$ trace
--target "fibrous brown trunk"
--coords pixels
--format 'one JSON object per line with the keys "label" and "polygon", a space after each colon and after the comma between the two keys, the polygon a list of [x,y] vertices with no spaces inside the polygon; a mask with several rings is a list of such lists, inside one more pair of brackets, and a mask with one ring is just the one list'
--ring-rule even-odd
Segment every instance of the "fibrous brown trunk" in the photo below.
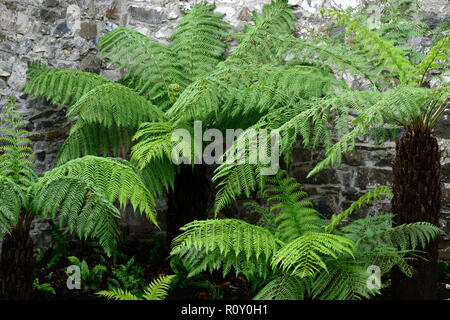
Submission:
{"label": "fibrous brown trunk", "polygon": [[[396,156],[393,163],[393,185],[392,212],[396,214],[395,223],[401,224],[424,221],[438,226],[440,210],[440,152],[436,138],[429,135],[409,131],[396,142]],[[392,270],[391,279],[392,299],[412,299],[416,300],[435,299],[437,294],[437,262],[438,256],[437,241],[427,244],[425,257],[428,261],[420,259],[412,262],[412,266],[415,271],[412,278],[408,278],[396,268]]]}
{"label": "fibrous brown trunk", "polygon": [[204,164],[197,164],[193,167],[190,165],[181,165],[180,170],[175,179],[174,190],[169,192],[168,197],[167,232],[167,240],[169,244],[175,237],[182,232],[178,229],[187,223],[196,220],[203,220],[207,218],[207,208],[210,191],[210,181],[207,176],[207,170],[208,166]]}
{"label": "fibrous brown trunk", "polygon": [[15,229],[12,233],[6,236],[2,244],[1,263],[0,269],[1,271],[1,277],[0,296],[5,299],[14,300],[31,299],[32,295],[33,273],[33,243],[31,238],[28,233]]}

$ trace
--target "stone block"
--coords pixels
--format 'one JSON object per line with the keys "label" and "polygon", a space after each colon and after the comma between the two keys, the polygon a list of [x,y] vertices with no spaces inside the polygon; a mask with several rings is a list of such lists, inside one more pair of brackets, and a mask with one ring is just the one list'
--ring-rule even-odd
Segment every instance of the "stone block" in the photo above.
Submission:
{"label": "stone block", "polygon": [[141,7],[134,6],[130,6],[129,8],[128,6],[128,12],[132,18],[138,21],[150,24],[160,24],[164,18],[164,14],[161,8]]}
{"label": "stone block", "polygon": [[87,22],[82,22],[80,25],[80,37],[81,37],[88,40],[93,39],[96,37],[97,33],[97,26],[96,22],[90,21],[85,21]]}

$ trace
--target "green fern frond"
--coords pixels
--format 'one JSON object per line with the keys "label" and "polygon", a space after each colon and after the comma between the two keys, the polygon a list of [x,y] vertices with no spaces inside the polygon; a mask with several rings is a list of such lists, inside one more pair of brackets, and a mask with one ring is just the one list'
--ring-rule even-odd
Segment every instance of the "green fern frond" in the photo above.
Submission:
{"label": "green fern frond", "polygon": [[180,229],[185,232],[173,240],[172,247],[171,256],[177,256],[182,259],[190,271],[189,276],[193,276],[207,269],[211,271],[216,270],[222,267],[224,276],[234,268],[236,274],[251,275],[266,275],[270,270],[269,262],[272,256],[279,246],[274,236],[267,230],[258,226],[251,225],[243,221],[232,219],[218,219],[216,220],[193,221]]}
{"label": "green fern frond", "polygon": [[91,183],[81,178],[70,176],[59,176],[51,178],[47,177],[35,186],[33,191],[32,210],[36,215],[40,215],[44,218],[57,218],[60,228],[67,224],[70,232],[76,231],[77,235],[83,239],[90,237],[99,240],[100,245],[104,248],[105,252],[109,255],[115,250],[119,233],[117,226],[114,219],[120,217],[120,213],[116,207],[109,201],[99,188],[96,187]]}
{"label": "green fern frond", "polygon": [[[9,101],[3,108],[0,120],[0,177],[10,178],[10,180],[25,192],[30,185],[36,180],[37,176],[34,169],[35,167],[32,154],[31,142],[29,138],[29,132],[24,129],[25,123],[22,119],[23,116],[18,112],[14,97],[10,96]],[[25,205],[26,201],[24,199],[20,202]]]}
{"label": "green fern frond", "polygon": [[289,177],[287,171],[281,169],[274,177],[268,176],[264,176],[263,181],[264,185],[264,189],[261,196],[267,198],[267,206],[270,207],[270,211],[275,217],[273,223],[278,236],[282,241],[287,243],[309,232],[321,232],[324,222],[322,215],[312,207],[312,203],[301,199],[307,197],[307,193],[302,190],[302,186],[293,177]]}
{"label": "green fern frond", "polygon": [[148,300],[163,300],[168,294],[169,287],[171,282],[175,277],[175,275],[165,275],[153,280],[144,291],[143,299]]}
{"label": "green fern frond", "polygon": [[221,66],[240,65],[249,65],[254,64],[258,65],[269,64],[278,64],[282,60],[277,53],[279,49],[285,45],[284,40],[284,36],[293,32],[295,28],[295,22],[296,18],[286,0],[277,0],[263,6],[264,17],[254,11],[253,15],[255,26],[247,25],[245,29],[245,34],[241,37],[239,45],[230,55],[225,62],[219,65],[219,69]]}
{"label": "green fern frond", "polygon": [[322,300],[359,300],[364,298],[368,298],[372,295],[379,294],[379,290],[371,290],[368,288],[367,281],[370,275],[364,266],[348,263],[342,263],[341,261],[335,260],[328,263],[328,272],[322,272],[318,274],[313,283],[312,292],[312,298]]}
{"label": "green fern frond", "polygon": [[79,116],[82,121],[88,123],[98,123],[109,129],[112,125],[119,127],[133,127],[136,131],[141,122],[162,120],[165,118],[163,113],[156,107],[132,90],[122,85],[115,83],[111,83],[98,86],[81,97],[73,106],[66,116]]}
{"label": "green fern frond", "polygon": [[352,20],[349,16],[344,13],[332,10],[322,10],[322,14],[327,14],[341,25],[347,27],[347,33],[353,33],[357,41],[360,41],[371,57],[375,57],[383,67],[393,73],[397,74],[402,83],[408,83],[411,79],[414,80],[415,76],[413,72],[415,69],[402,50],[382,38],[365,26],[356,21]]}
{"label": "green fern frond", "polygon": [[[244,159],[258,158],[259,149],[247,144],[247,139],[254,138],[251,133],[263,129],[274,129],[268,137],[268,143],[267,150],[274,151],[269,141],[274,133],[279,133],[280,152],[288,163],[292,148],[296,145],[299,137],[303,138],[304,147],[312,146],[317,147],[321,141],[326,146],[332,146],[332,133],[330,128],[334,121],[330,114],[338,113],[338,131],[345,132],[349,129],[350,125],[347,119],[351,116],[355,109],[362,112],[366,108],[370,107],[377,102],[381,94],[377,92],[366,92],[352,91],[336,96],[326,97],[319,99],[312,99],[297,106],[286,108],[281,108],[269,114],[255,125],[249,128],[240,135],[226,154],[239,155]],[[212,181],[219,181],[217,186],[218,190],[216,197],[216,214],[243,192],[247,196],[258,186],[263,186],[260,173],[264,166],[259,162],[252,164],[248,163],[237,163],[231,164],[224,161],[216,170]]]}
{"label": "green fern frond", "polygon": [[416,72],[420,80],[420,84],[422,84],[424,80],[426,75],[432,70],[436,70],[447,66],[449,60],[450,46],[450,36],[447,35],[446,37],[439,41],[436,45],[432,47],[427,55],[416,67]]}
{"label": "green fern frond", "polygon": [[183,73],[192,81],[201,76],[207,74],[212,71],[216,64],[222,60],[226,47],[225,40],[227,36],[227,31],[232,26],[222,20],[225,15],[214,12],[215,4],[211,5],[206,2],[200,2],[193,7],[179,22],[174,32],[169,39],[171,40],[170,46],[182,65]]}
{"label": "green fern frond", "polygon": [[27,206],[28,201],[28,197],[21,188],[19,188],[17,184],[8,177],[0,175],[0,239],[3,239],[5,233],[9,234],[14,228],[17,225],[22,208]]}
{"label": "green fern frond", "polygon": [[[29,74],[32,76],[23,89],[24,93],[32,94],[39,97],[44,97],[52,104],[59,102],[61,106],[66,105],[71,106],[76,103],[79,99],[91,90],[101,85],[115,83],[110,80],[92,73],[76,70],[56,68],[48,68],[39,63],[35,64],[31,64]],[[38,65],[41,67],[36,67]]]}
{"label": "green fern frond", "polygon": [[134,128],[126,127],[117,127],[113,124],[109,129],[97,123],[88,124],[79,119],[72,127],[69,135],[61,147],[58,153],[55,161],[57,165],[61,165],[71,160],[88,155],[100,155],[107,156],[116,155],[122,146],[126,151],[131,145],[133,136],[136,130]]}
{"label": "green fern frond", "polygon": [[165,275],[153,280],[147,287],[142,294],[142,298],[139,297],[126,290],[119,288],[113,288],[110,290],[106,290],[100,291],[95,294],[106,298],[110,300],[164,300],[168,293],[170,283],[176,275]]}
{"label": "green fern frond", "polygon": [[212,182],[222,179],[216,186],[218,190],[216,194],[214,211],[216,216],[223,209],[230,205],[239,195],[243,193],[248,197],[250,196],[250,192],[254,190],[258,186],[260,181],[258,172],[254,172],[259,169],[256,165],[250,164],[221,164],[216,170]]}
{"label": "green fern frond", "polygon": [[391,189],[387,186],[379,186],[369,191],[360,197],[356,201],[352,203],[348,209],[337,215],[332,215],[330,223],[325,229],[326,232],[332,232],[339,224],[343,220],[347,219],[350,214],[361,207],[371,203],[375,200],[379,200],[382,196],[386,196],[392,199],[393,195]]}
{"label": "green fern frond", "polygon": [[[442,230],[430,223],[426,222],[414,222],[416,223],[405,224],[397,226],[387,230],[379,230],[374,233],[372,238],[385,243],[402,250],[413,249],[413,250],[417,248],[419,244],[423,248],[437,236],[440,235],[445,234]],[[361,241],[365,241],[364,237]]]}
{"label": "green fern frond", "polygon": [[263,289],[262,288],[252,300],[303,300],[309,295],[312,285],[312,278],[303,278],[292,275],[280,275],[274,279],[269,282]]}
{"label": "green fern frond", "polygon": [[368,80],[375,90],[379,90],[379,86],[377,83],[379,77],[372,72],[368,71],[374,67],[359,55],[353,53],[351,57],[346,56],[349,48],[341,45],[339,48],[335,42],[330,44],[322,42],[318,43],[313,42],[291,36],[286,37],[286,42],[290,44],[286,46],[287,52],[280,51],[280,54],[286,56],[290,60],[297,59],[301,61],[306,61],[324,67],[332,68],[335,73],[352,71],[354,73]]}
{"label": "green fern frond", "polygon": [[144,35],[134,30],[118,27],[108,33],[99,40],[99,48],[105,54],[103,58],[112,58],[111,65],[117,64],[117,70],[128,69],[126,76],[128,86],[134,89],[141,95],[149,99],[153,103],[161,106],[163,111],[172,104],[169,95],[171,85],[178,85],[182,91],[187,85],[188,80],[183,72],[181,63],[171,49],[157,42],[151,40]]}
{"label": "green fern frond", "polygon": [[[382,128],[386,123],[393,122],[402,125],[407,130],[412,130],[415,125],[415,121],[425,114],[432,106],[439,105],[446,105],[445,102],[449,95],[450,89],[446,88],[430,89],[399,85],[392,90],[383,94],[377,102],[371,106],[364,109],[357,118],[352,121],[353,130],[346,134],[335,144],[327,150],[325,159],[318,163],[308,175],[308,178],[312,176],[330,165],[341,164],[342,160],[342,153],[354,150],[354,142],[356,138],[367,135],[371,132],[373,128]],[[429,130],[429,127],[423,130]]]}
{"label": "green fern frond", "polygon": [[119,288],[111,288],[113,289],[100,291],[96,293],[98,295],[106,298],[110,300],[123,300],[127,301],[136,300],[141,300],[135,295],[130,292],[130,291]]}
{"label": "green fern frond", "polygon": [[118,160],[111,158],[104,158],[93,156],[86,156],[84,157],[70,161],[45,173],[43,177],[38,180],[39,185],[45,184],[49,180],[67,176],[78,177],[90,182],[103,193],[110,203],[114,203],[116,199],[123,208],[130,201],[135,211],[143,214],[157,226],[156,215],[156,210],[153,197],[133,168],[128,162],[122,159]]}
{"label": "green fern frond", "polygon": [[[150,122],[141,124],[141,126],[132,139],[138,141],[132,149],[131,158],[141,169],[146,167],[156,160],[164,161],[167,160],[174,161],[179,160],[179,155],[175,151],[175,146],[179,144],[179,143],[186,144],[186,148],[191,151],[192,150],[191,141],[186,141],[184,139],[180,142],[175,139],[178,130],[184,129],[191,134],[192,129],[187,126],[176,126],[171,122],[157,122],[153,123]],[[191,154],[183,155],[191,159]],[[189,135],[190,138],[193,135]]]}
{"label": "green fern frond", "polygon": [[279,267],[283,272],[298,276],[302,278],[312,276],[319,270],[326,271],[328,270],[327,266],[323,259],[326,256],[330,256],[336,259],[338,254],[346,253],[353,255],[352,251],[354,246],[353,241],[341,236],[323,233],[313,232],[309,232],[283,246],[274,256],[271,262],[272,268]]}

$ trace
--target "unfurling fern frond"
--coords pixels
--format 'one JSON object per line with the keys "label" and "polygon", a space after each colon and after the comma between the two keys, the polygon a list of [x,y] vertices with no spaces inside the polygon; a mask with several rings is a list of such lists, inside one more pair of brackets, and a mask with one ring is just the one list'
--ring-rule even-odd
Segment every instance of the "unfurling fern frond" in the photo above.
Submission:
{"label": "unfurling fern frond", "polygon": [[103,193],[110,203],[114,203],[116,199],[123,208],[130,201],[135,211],[143,214],[157,226],[155,204],[152,196],[140,178],[129,163],[122,159],[118,160],[113,158],[104,158],[92,156],[87,156],[70,161],[45,173],[38,183],[40,185],[47,183],[48,180],[69,176],[82,178],[91,183]]}
{"label": "unfurling fern frond", "polygon": [[153,280],[147,287],[141,295],[135,295],[128,291],[120,288],[114,288],[110,290],[105,290],[95,293],[98,295],[106,298],[112,300],[164,300],[168,294],[169,286],[175,275],[165,275]]}
{"label": "unfurling fern frond", "polygon": [[70,232],[76,231],[79,237],[85,239],[88,237],[98,239],[100,244],[108,255],[111,255],[116,247],[119,232],[114,218],[120,218],[120,212],[106,197],[100,189],[96,187],[91,183],[81,178],[70,176],[61,176],[63,177],[46,178],[38,185],[36,185],[33,193],[32,210],[36,215],[40,214],[44,218],[57,218],[60,226],[68,225]]}
{"label": "unfurling fern frond", "polygon": [[310,295],[310,291],[312,286],[312,278],[303,278],[293,275],[288,275],[284,274],[278,276],[272,280],[262,289],[258,293],[253,299],[256,300],[303,300]]}
{"label": "unfurling fern frond", "polygon": [[301,277],[307,277],[312,276],[319,270],[324,271],[328,270],[327,266],[323,259],[324,257],[329,256],[336,258],[338,254],[346,253],[353,256],[354,242],[344,237],[330,234],[314,232],[310,232],[293,240],[282,247],[274,256],[271,263],[273,268],[278,267],[285,273],[295,275]]}
{"label": "unfurling fern frond", "polygon": [[171,255],[181,258],[190,272],[189,277],[207,269],[211,271],[223,268],[224,276],[234,268],[236,274],[242,274],[248,276],[266,276],[271,269],[269,264],[272,256],[279,246],[274,236],[267,230],[258,226],[251,225],[243,221],[232,219],[219,219],[215,220],[193,221],[180,229],[185,232],[173,240]]}

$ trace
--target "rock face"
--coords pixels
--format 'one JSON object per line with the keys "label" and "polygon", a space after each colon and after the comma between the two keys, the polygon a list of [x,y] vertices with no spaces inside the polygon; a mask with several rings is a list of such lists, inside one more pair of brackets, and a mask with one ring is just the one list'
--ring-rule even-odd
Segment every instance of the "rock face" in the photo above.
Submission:
{"label": "rock face", "polygon": [[[165,43],[179,20],[198,1],[190,0],[113,0],[90,1],[26,0],[10,0],[0,2],[0,105],[4,104],[11,93],[16,96],[20,110],[25,116],[33,143],[37,170],[41,173],[51,168],[57,153],[70,129],[70,121],[65,118],[65,109],[48,103],[44,100],[27,95],[20,91],[26,82],[27,61],[40,60],[50,66],[85,70],[97,73],[114,80],[120,79],[120,73],[108,68],[106,63],[102,61],[97,50],[97,42],[107,32],[119,26],[133,28],[155,40]],[[391,179],[391,163],[394,153],[392,141],[381,148],[374,147],[370,141],[359,141],[354,153],[346,155],[340,169],[329,169],[308,181],[305,176],[323,156],[323,151],[313,152],[302,149],[300,145],[295,149],[290,173],[302,183],[317,208],[327,215],[341,211],[366,191],[380,184],[389,184]],[[344,7],[359,6],[369,1],[363,0],[289,0],[297,17],[297,36],[306,36],[317,31],[327,23],[320,16],[320,9],[340,5]],[[437,135],[443,152],[442,169],[443,205],[441,222],[449,235],[450,229],[450,131],[450,110],[447,110],[437,127]],[[261,11],[264,3],[270,3],[270,0],[215,0],[216,11],[228,14],[224,19],[233,25],[236,31],[242,31],[244,25],[250,21],[252,10]],[[422,5],[428,25],[433,28],[442,22],[449,21],[450,3],[445,0],[423,0]],[[123,222],[137,238],[144,239],[155,229],[142,219],[125,215]],[[36,249],[51,245],[48,223],[36,219],[32,233]],[[390,209],[389,201],[384,201],[367,210],[359,210],[359,216],[373,215],[383,212],[388,213]],[[426,51],[431,39],[424,37],[410,38],[410,44],[417,50]],[[345,80],[354,87],[361,88],[364,84],[350,76],[344,76]],[[237,211],[237,217],[249,218],[242,208]],[[161,211],[166,210],[166,201],[162,199],[158,201]]]}

